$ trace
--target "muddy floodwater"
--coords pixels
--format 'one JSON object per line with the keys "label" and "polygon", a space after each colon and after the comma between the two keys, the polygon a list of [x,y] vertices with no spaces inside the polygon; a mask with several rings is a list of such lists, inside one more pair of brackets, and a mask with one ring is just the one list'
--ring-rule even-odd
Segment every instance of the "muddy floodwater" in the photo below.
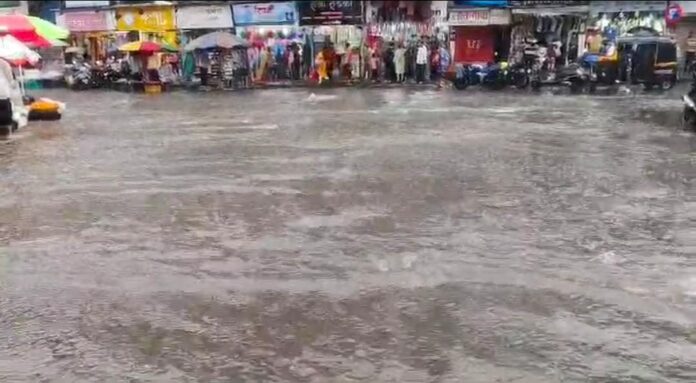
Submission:
{"label": "muddy floodwater", "polygon": [[505,92],[393,89],[279,90],[233,93],[177,93],[149,96],[107,92],[50,91],[43,94],[68,102],[68,112],[59,123],[36,123],[0,146],[0,382],[436,382],[441,383],[696,382],[696,135],[679,130],[680,95],[578,96]]}

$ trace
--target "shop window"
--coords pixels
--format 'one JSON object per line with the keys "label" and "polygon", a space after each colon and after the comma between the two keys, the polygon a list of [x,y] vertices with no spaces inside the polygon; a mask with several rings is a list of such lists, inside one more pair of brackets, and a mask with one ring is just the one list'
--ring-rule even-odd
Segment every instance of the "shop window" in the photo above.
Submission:
{"label": "shop window", "polygon": [[137,31],[129,31],[127,34],[127,41],[130,42],[139,41],[140,39],[140,33]]}

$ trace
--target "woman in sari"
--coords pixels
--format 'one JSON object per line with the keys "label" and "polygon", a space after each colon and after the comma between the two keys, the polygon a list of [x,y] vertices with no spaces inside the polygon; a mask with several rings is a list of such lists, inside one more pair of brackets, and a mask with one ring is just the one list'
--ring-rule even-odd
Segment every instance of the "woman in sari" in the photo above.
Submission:
{"label": "woman in sari", "polygon": [[328,80],[328,71],[327,64],[326,60],[324,56],[323,50],[320,50],[317,55],[315,61],[316,68],[318,76],[318,83],[321,84],[324,80]]}

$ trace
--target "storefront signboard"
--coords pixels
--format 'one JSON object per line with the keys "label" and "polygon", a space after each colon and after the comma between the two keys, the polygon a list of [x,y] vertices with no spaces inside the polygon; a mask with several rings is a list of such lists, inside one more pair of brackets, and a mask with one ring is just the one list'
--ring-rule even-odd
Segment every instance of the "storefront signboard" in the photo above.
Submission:
{"label": "storefront signboard", "polygon": [[498,25],[506,25],[510,23],[510,12],[505,9],[453,9],[449,11],[448,25],[453,26],[475,26]]}
{"label": "storefront signboard", "polygon": [[182,6],[176,9],[176,24],[178,29],[186,30],[193,29],[225,29],[233,27],[232,13],[229,5],[201,5],[199,6]]}
{"label": "storefront signboard", "polygon": [[275,25],[294,24],[297,19],[297,10],[294,2],[277,2],[275,3],[263,3],[241,4],[233,5],[233,12],[234,24],[238,26],[269,25]]}
{"label": "storefront signboard", "polygon": [[158,32],[170,31],[175,29],[175,19],[173,7],[130,7],[128,8],[117,9],[115,13],[117,30],[123,31]]}
{"label": "storefront signboard", "polygon": [[355,25],[362,24],[362,1],[299,1],[298,5],[300,16],[300,25]]}
{"label": "storefront signboard", "polygon": [[83,32],[106,31],[109,29],[107,21],[107,12],[93,11],[77,11],[75,12],[64,12],[61,19],[62,26],[72,32]]}
{"label": "storefront signboard", "polygon": [[64,1],[64,8],[68,9],[69,8],[86,8],[103,7],[107,7],[110,5],[110,1],[100,1],[82,0],[76,1]]}
{"label": "storefront signboard", "polygon": [[601,13],[637,12],[664,12],[667,7],[667,1],[592,1],[590,4],[590,12],[594,15]]}

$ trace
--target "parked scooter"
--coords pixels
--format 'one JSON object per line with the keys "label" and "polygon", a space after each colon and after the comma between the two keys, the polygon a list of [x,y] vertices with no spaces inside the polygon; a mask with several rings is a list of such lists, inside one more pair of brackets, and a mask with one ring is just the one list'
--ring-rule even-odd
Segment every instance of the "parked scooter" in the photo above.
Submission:
{"label": "parked scooter", "polygon": [[92,67],[87,63],[83,62],[66,66],[65,80],[69,88],[75,90],[84,90],[98,87],[98,85],[95,81],[92,71]]}

